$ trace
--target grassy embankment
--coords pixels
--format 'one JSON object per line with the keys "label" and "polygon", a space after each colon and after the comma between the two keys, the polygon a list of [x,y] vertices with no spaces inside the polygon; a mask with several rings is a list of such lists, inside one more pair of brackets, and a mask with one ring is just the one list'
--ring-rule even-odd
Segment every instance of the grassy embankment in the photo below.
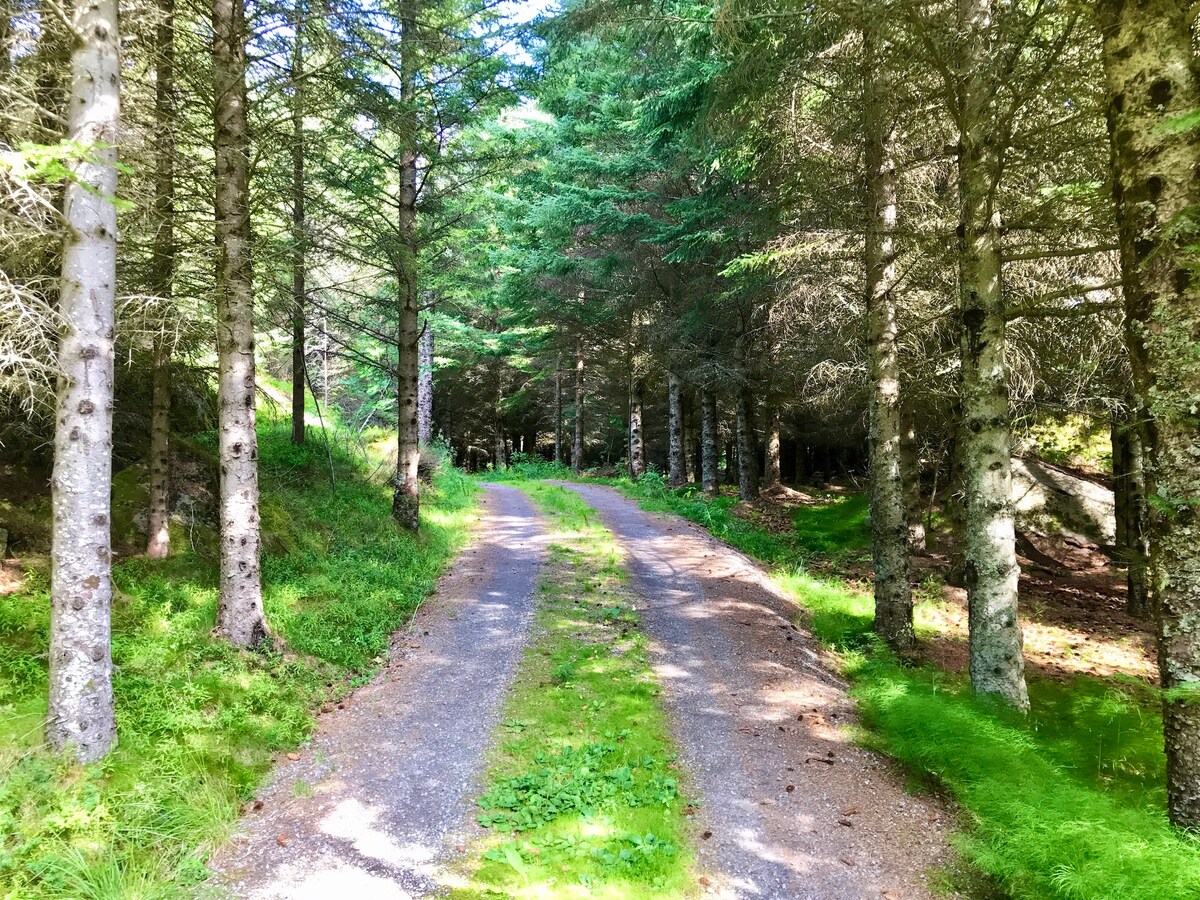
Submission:
{"label": "grassy embankment", "polygon": [[453,897],[653,898],[684,897],[694,894],[693,855],[689,849],[684,802],[674,774],[674,752],[646,654],[646,642],[622,586],[623,575],[614,542],[589,508],[574,493],[530,481],[522,485],[549,521],[552,541],[539,589],[534,636],[520,663],[515,686],[506,703],[499,741],[490,768],[479,821],[495,833],[470,850]]}
{"label": "grassy embankment", "polygon": [[[650,510],[675,513],[703,525],[722,540],[773,566],[778,582],[797,599],[809,627],[822,642],[837,653],[862,715],[862,740],[900,761],[914,773],[914,786],[929,778],[948,789],[968,815],[970,827],[955,838],[965,859],[995,879],[1011,897],[1104,900],[1173,900],[1200,896],[1200,842],[1169,827],[1165,814],[1163,734],[1155,690],[1132,679],[1079,676],[1066,682],[1030,676],[1032,708],[1028,721],[971,696],[965,677],[897,659],[871,637],[873,606],[870,594],[838,578],[813,576],[804,566],[836,569],[839,562],[869,553],[866,501],[861,497],[829,497],[821,504],[799,507],[790,533],[776,534],[732,514],[733,496],[708,500],[693,491],[672,491],[656,476],[635,484],[621,478],[610,482]],[[941,598],[922,590],[916,614],[918,636],[932,637],[942,619],[932,614]],[[511,477],[571,477],[565,470],[537,465],[515,471]]]}
{"label": "grassy embankment", "polygon": [[[29,571],[19,592],[0,597],[0,897],[118,899],[188,896],[205,876],[205,855],[228,835],[242,804],[260,784],[276,756],[306,741],[320,706],[371,676],[387,647],[388,636],[409,617],[460,544],[472,513],[474,487],[456,471],[442,471],[422,507],[423,529],[416,539],[393,528],[387,489],[369,481],[370,462],[347,451],[347,441],[325,441],[315,432],[305,448],[292,447],[286,423],[260,429],[264,599],[270,628],[280,641],[268,652],[238,652],[211,636],[217,599],[215,534],[203,525],[180,526],[173,540],[178,553],[162,563],[133,557],[115,567],[114,656],[119,746],[103,763],[83,768],[50,754],[40,745],[47,689],[48,580],[44,570]],[[140,501],[137,476],[119,475],[116,520]],[[212,435],[197,440],[194,452],[211,470],[214,444]],[[330,484],[330,455],[338,482]]]}

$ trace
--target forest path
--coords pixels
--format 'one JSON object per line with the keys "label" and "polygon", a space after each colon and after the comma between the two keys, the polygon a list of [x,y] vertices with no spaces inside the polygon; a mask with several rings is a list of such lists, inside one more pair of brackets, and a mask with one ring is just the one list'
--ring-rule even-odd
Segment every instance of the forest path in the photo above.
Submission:
{"label": "forest path", "polygon": [[700,865],[721,872],[720,893],[726,897],[831,900],[926,898],[932,895],[924,873],[951,860],[945,833],[948,815],[934,798],[909,796],[888,761],[851,743],[843,726],[854,721],[854,711],[844,683],[824,666],[811,636],[793,626],[797,606],[773,587],[758,565],[681,518],[649,515],[611,488],[563,483],[593,507],[621,543],[643,626],[651,641],[651,659],[661,685],[691,789],[699,793]]}
{"label": "forest path", "polygon": [[419,611],[410,628],[395,635],[390,663],[376,679],[320,720],[318,733],[298,759],[282,762],[233,840],[214,855],[211,864],[217,889],[248,900],[403,900],[436,892],[440,867],[474,832],[470,812],[485,765],[485,753],[529,632],[545,542],[543,527],[528,498],[515,488],[488,484],[481,502],[482,518],[472,542],[440,581],[435,595]]}

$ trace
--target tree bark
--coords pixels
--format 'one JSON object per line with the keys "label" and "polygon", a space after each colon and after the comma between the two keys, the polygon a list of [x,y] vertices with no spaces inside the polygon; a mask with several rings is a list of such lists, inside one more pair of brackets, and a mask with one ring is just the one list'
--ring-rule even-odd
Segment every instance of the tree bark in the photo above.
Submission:
{"label": "tree bark", "polygon": [[643,380],[631,374],[629,406],[629,469],[630,477],[635,481],[641,477],[645,470],[645,450],[643,436],[643,426],[644,396],[645,388]]}
{"label": "tree bark", "polygon": [[[162,299],[165,313],[170,314],[172,307],[176,247],[174,174],[175,154],[175,65],[174,0],[159,0],[159,19],[156,25],[156,45],[155,125],[156,129],[154,214],[156,230],[153,247],[152,269],[152,290]],[[149,465],[150,472],[147,556],[153,559],[166,558],[170,552],[170,485],[169,474],[172,341],[168,335],[171,324],[164,317],[153,354]]]}
{"label": "tree bark", "polygon": [[1128,338],[1134,379],[1134,413],[1149,456],[1145,485],[1150,504],[1151,594],[1160,618],[1159,665],[1164,695],[1164,724],[1169,818],[1178,826],[1200,830],[1200,703],[1196,702],[1200,681],[1200,530],[1196,498],[1200,496],[1200,421],[1195,402],[1200,393],[1200,286],[1195,273],[1192,229],[1175,227],[1200,201],[1200,130],[1168,127],[1171,122],[1200,108],[1200,83],[1185,6],[1173,0],[1101,0],[1095,6],[1103,40],[1116,209],[1122,256]]}
{"label": "tree bark", "polygon": [[555,384],[554,438],[554,461],[556,465],[563,465],[563,394],[562,375],[562,355],[561,350],[556,357]]}
{"label": "tree bark", "polygon": [[[414,532],[419,526],[419,459],[418,422],[419,314],[417,276],[418,237],[416,229],[417,209],[416,205],[417,155],[410,135],[401,154],[398,228],[400,245],[397,250],[398,314],[398,379],[397,468],[393,498],[393,518],[404,528]],[[415,72],[417,0],[402,0],[400,5],[401,35],[401,101],[407,113],[415,113]]]}
{"label": "tree bark", "polygon": [[960,432],[966,505],[965,570],[968,605],[971,682],[977,692],[997,695],[1021,711],[1029,709],[1024,673],[1023,644],[1017,604],[1019,571],[1015,548],[1015,527],[1011,491],[1011,437],[999,215],[993,204],[1001,172],[991,68],[991,0],[959,0],[960,31],[965,37],[961,64],[959,184],[961,213],[959,229],[962,407],[965,428]]}
{"label": "tree bark", "polygon": [[581,337],[577,342],[575,376],[574,435],[571,460],[573,472],[577,475],[582,472],[584,451],[584,407],[585,397],[584,368],[585,364],[583,342]]}
{"label": "tree bark", "polygon": [[868,343],[872,392],[869,407],[870,512],[874,568],[875,632],[892,648],[905,653],[914,647],[913,610],[909,576],[908,535],[901,448],[901,379],[897,323],[895,237],[897,218],[897,187],[893,148],[895,132],[882,86],[877,79],[879,45],[874,29],[869,23],[863,33],[868,72],[864,94],[866,221],[864,261]]}
{"label": "tree bark", "polygon": [[60,380],[58,388],[52,499],[51,612],[47,740],[58,751],[70,747],[81,762],[92,762],[105,756],[116,741],[112,684],[111,633],[111,544],[112,420],[117,233],[116,211],[112,201],[117,185],[116,144],[119,133],[119,42],[116,0],[94,0],[76,7],[73,24],[78,37],[72,57],[68,138],[90,149],[89,157],[70,164],[75,178],[66,188],[63,211],[68,230],[63,249],[59,308],[64,324],[59,343]]}
{"label": "tree bark", "polygon": [[772,404],[767,408],[766,419],[765,469],[762,485],[766,488],[778,487],[781,483],[781,462],[780,413],[777,404]]}
{"label": "tree bark", "polygon": [[921,468],[918,444],[915,431],[911,424],[902,420],[900,443],[901,462],[907,523],[907,544],[909,553],[924,553],[927,549],[927,540],[924,521],[924,506],[922,501]]}
{"label": "tree bark", "polygon": [[267,633],[262,604],[260,573],[260,530],[255,397],[256,392],[249,189],[249,143],[247,119],[245,20],[244,0],[213,0],[212,13],[216,183],[215,210],[218,251],[218,306],[217,313],[221,559],[217,630],[237,646],[259,645]]}
{"label": "tree bark", "polygon": [[668,482],[672,487],[679,487],[684,483],[686,476],[686,468],[683,421],[683,381],[671,371],[668,375],[668,435],[669,439]]}
{"label": "tree bark", "polygon": [[418,394],[418,440],[420,445],[427,446],[432,438],[433,406],[433,371],[434,337],[431,321],[427,316],[422,329],[420,348]]}
{"label": "tree bark", "polygon": [[294,0],[293,17],[294,45],[291,76],[293,94],[292,99],[292,246],[292,443],[303,446],[305,439],[306,341],[306,229],[304,103],[305,98],[304,45],[304,8],[302,0]]}
{"label": "tree bark", "polygon": [[719,487],[718,475],[719,469],[719,444],[718,425],[715,394],[709,390],[704,390],[701,395],[702,419],[701,435],[702,455],[702,485],[704,493],[711,497],[717,494]]}
{"label": "tree bark", "polygon": [[759,495],[759,488],[753,418],[753,410],[754,402],[748,388],[744,388],[737,394],[736,409],[736,429],[739,496],[741,500],[755,500]]}

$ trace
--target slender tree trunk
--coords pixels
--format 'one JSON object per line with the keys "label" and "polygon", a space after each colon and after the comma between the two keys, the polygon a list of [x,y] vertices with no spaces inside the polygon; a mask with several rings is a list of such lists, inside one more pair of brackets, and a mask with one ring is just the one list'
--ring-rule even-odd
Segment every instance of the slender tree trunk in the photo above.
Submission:
{"label": "slender tree trunk", "polygon": [[504,399],[501,379],[497,371],[497,382],[495,401],[493,408],[493,439],[495,456],[493,466],[494,471],[500,471],[508,467],[508,461],[507,442],[505,437],[503,404]]}
{"label": "slender tree trunk", "polygon": [[704,390],[701,395],[701,407],[702,419],[701,438],[702,458],[701,462],[702,474],[702,485],[704,493],[711,497],[717,494],[719,486],[718,476],[719,468],[719,444],[718,425],[715,394],[709,390]]}
{"label": "slender tree trunk", "polygon": [[[156,130],[154,215],[156,228],[153,251],[153,291],[164,301],[164,310],[169,315],[172,308],[176,245],[175,238],[174,164],[175,156],[174,0],[159,0],[159,19],[156,26],[156,50],[155,123]],[[166,558],[170,551],[170,484],[169,475],[172,341],[168,333],[173,325],[164,318],[153,356],[149,464],[150,475],[147,556],[153,559]]]}
{"label": "slender tree trunk", "polygon": [[924,507],[922,499],[921,476],[921,467],[915,430],[910,422],[902,422],[900,445],[901,462],[907,523],[907,544],[909,553],[924,553],[927,549],[927,541],[924,520]]}
{"label": "slender tree trunk", "polygon": [[732,428],[733,434],[730,439],[725,441],[725,466],[722,478],[724,484],[733,484],[738,483],[738,449],[736,440],[737,428],[735,415],[735,422]]}
{"label": "slender tree trunk", "polygon": [[773,403],[766,410],[766,432],[765,465],[763,484],[765,488],[778,487],[781,483],[781,463],[780,414],[778,406]]}
{"label": "slender tree trunk", "polygon": [[901,378],[897,323],[895,237],[897,218],[897,187],[893,148],[895,133],[883,87],[877,79],[879,46],[874,28],[869,24],[864,32],[868,71],[864,96],[866,207],[865,264],[868,343],[872,389],[869,414],[870,512],[874,567],[875,631],[891,648],[906,652],[914,646],[913,609],[909,577],[908,532],[901,453]]}
{"label": "slender tree trunk", "polygon": [[668,435],[669,439],[668,482],[673,488],[683,485],[686,475],[686,469],[683,422],[683,384],[680,378],[671,371],[668,375]]}
{"label": "slender tree trunk", "polygon": [[971,683],[977,692],[998,695],[1019,710],[1028,710],[1022,636],[1017,607],[1019,568],[1016,556],[1014,513],[1011,496],[1011,440],[999,215],[993,204],[1002,167],[997,142],[991,66],[991,0],[959,0],[960,30],[966,37],[960,68],[961,83],[959,180],[960,196],[960,292],[963,429],[961,433],[966,503],[965,575],[968,603]]}
{"label": "slender tree trunk", "polygon": [[1095,5],[1102,35],[1118,227],[1121,241],[1127,325],[1136,400],[1133,411],[1150,458],[1146,471],[1146,491],[1150,498],[1150,537],[1153,597],[1160,619],[1159,666],[1164,693],[1164,723],[1169,817],[1175,825],[1200,830],[1200,709],[1196,689],[1200,682],[1200,533],[1196,498],[1200,496],[1200,421],[1195,402],[1200,393],[1200,281],[1196,277],[1193,229],[1180,226],[1200,202],[1200,130],[1172,128],[1167,124],[1200,109],[1200,70],[1196,66],[1186,6],[1174,0],[1101,0]]}
{"label": "slender tree trunk", "polygon": [[420,445],[428,445],[432,438],[433,406],[433,371],[434,337],[431,319],[427,317],[422,328],[420,347],[418,396],[418,440]]}
{"label": "slender tree trunk", "polygon": [[58,387],[52,501],[51,614],[47,738],[56,751],[71,747],[78,760],[90,762],[104,757],[116,741],[112,680],[110,607],[112,598],[111,559],[112,410],[114,367],[114,318],[116,275],[116,211],[111,199],[116,191],[120,61],[116,0],[97,0],[77,6],[73,23],[79,37],[71,61],[71,98],[67,137],[90,149],[89,157],[71,163],[75,180],[66,186],[63,215],[69,230],[63,250],[59,308],[64,324],[59,343],[60,380]]}
{"label": "slender tree trunk", "polygon": [[739,496],[743,500],[753,500],[759,496],[759,488],[754,430],[753,411],[754,402],[748,388],[738,392],[736,404],[736,430]]}
{"label": "slender tree trunk", "polygon": [[1149,538],[1145,489],[1144,455],[1141,440],[1142,430],[1130,414],[1135,404],[1131,398],[1126,411],[1114,413],[1112,424],[1112,461],[1115,507],[1116,547],[1127,574],[1127,591],[1126,610],[1129,615],[1140,618],[1150,618],[1152,613],[1148,587]]}
{"label": "slender tree trunk", "polygon": [[563,465],[563,394],[562,375],[562,355],[560,350],[556,358],[555,383],[554,441],[554,461],[556,465]]}
{"label": "slender tree trunk", "polygon": [[[419,429],[418,406],[419,382],[419,310],[417,284],[417,210],[416,203],[417,155],[410,140],[401,154],[399,197],[399,238],[397,279],[399,291],[398,320],[398,452],[393,503],[393,517],[404,528],[415,532],[419,526]],[[401,28],[401,99],[404,107],[411,115],[415,102],[415,72],[417,0],[402,0],[400,7]]]}
{"label": "slender tree trunk", "polygon": [[305,154],[304,115],[305,111],[304,30],[305,11],[302,0],[294,0],[293,17],[294,45],[291,76],[293,93],[292,100],[292,141],[291,148],[292,172],[292,443],[301,446],[305,441],[306,320],[306,249]]}
{"label": "slender tree trunk", "polygon": [[571,460],[573,472],[578,475],[582,472],[584,452],[584,404],[585,398],[584,367],[585,363],[582,337],[577,343],[575,375],[574,435]]}
{"label": "slender tree trunk", "polygon": [[630,477],[636,481],[645,472],[645,452],[643,436],[644,381],[636,376],[631,375],[629,406],[629,467]]}
{"label": "slender tree trunk", "polygon": [[247,113],[244,0],[213,0],[212,15],[215,107],[216,223],[218,247],[218,307],[217,314],[221,555],[217,630],[237,646],[258,645],[267,634],[262,604],[260,574],[260,530],[255,397],[256,392],[249,194],[249,145]]}

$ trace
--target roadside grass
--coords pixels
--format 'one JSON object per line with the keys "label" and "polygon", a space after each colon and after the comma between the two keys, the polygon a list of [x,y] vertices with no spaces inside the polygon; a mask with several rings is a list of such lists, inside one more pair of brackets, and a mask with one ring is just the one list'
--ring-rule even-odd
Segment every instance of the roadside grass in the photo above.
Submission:
{"label": "roadside grass", "polygon": [[[951,791],[969,819],[969,828],[954,838],[966,861],[999,882],[1010,897],[1067,900],[1143,900],[1200,897],[1200,841],[1171,827],[1165,817],[1163,729],[1154,689],[1133,679],[1079,676],[1067,682],[1030,678],[1031,711],[1028,720],[971,695],[966,678],[928,666],[914,666],[890,654],[872,636],[873,602],[869,593],[837,578],[816,577],[796,565],[811,552],[818,562],[860,552],[867,535],[861,504],[840,500],[823,507],[804,507],[798,513],[797,536],[773,534],[731,514],[729,497],[709,501],[694,492],[674,492],[652,477],[635,484],[626,479],[607,480],[651,511],[671,512],[697,522],[728,543],[774,567],[776,580],[797,600],[815,637],[837,653],[861,713],[860,740],[903,763],[914,775],[914,785],[933,780]],[[929,614],[938,601],[917,593],[916,625],[919,638],[935,635],[937,619]],[[825,547],[812,537],[823,529]]]}
{"label": "roadside grass", "polygon": [[575,494],[547,484],[528,482],[521,485],[550,522],[553,540],[539,589],[534,639],[523,655],[514,688],[505,705],[499,746],[491,764],[477,820],[493,833],[470,848],[452,898],[681,898],[695,895],[694,858],[689,846],[686,808],[674,771],[675,753],[647,659],[646,642],[623,586],[620,559],[610,534],[598,524],[598,516]]}
{"label": "roadside grass", "polygon": [[[387,649],[388,635],[411,616],[463,539],[472,513],[474,488],[459,472],[443,470],[422,506],[422,533],[416,539],[392,527],[387,490],[366,480],[367,462],[332,447],[337,486],[330,485],[328,452],[318,439],[299,449],[291,446],[285,424],[260,429],[264,604],[277,647],[257,652],[238,652],[211,635],[217,601],[215,543],[202,525],[178,535],[177,554],[161,563],[135,557],[116,566],[113,651],[119,746],[104,762],[84,768],[49,753],[40,743],[47,691],[48,582],[44,572],[31,572],[20,592],[0,597],[0,897],[108,899],[189,897],[208,874],[203,863],[211,849],[229,836],[242,803],[251,797],[278,755],[309,738],[319,706],[369,678]],[[201,451],[213,444],[211,437],[196,442]]]}

